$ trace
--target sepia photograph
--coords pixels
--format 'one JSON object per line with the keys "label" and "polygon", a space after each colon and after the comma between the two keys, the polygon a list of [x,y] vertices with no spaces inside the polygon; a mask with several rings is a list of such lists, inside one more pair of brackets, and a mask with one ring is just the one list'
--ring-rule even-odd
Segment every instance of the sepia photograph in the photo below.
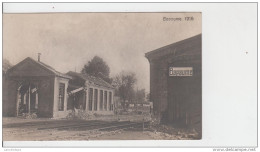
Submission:
{"label": "sepia photograph", "polygon": [[202,124],[202,17],[202,12],[119,12],[115,13],[93,12],[91,13],[3,13],[3,62],[2,75],[3,79],[2,86],[3,90],[2,97],[2,115],[3,141],[78,141],[101,140],[199,140],[203,139]]}

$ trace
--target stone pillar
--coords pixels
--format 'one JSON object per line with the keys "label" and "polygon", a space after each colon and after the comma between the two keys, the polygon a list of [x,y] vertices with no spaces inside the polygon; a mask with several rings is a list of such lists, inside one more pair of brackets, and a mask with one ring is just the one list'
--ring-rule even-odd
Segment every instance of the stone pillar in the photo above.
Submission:
{"label": "stone pillar", "polygon": [[112,107],[112,111],[114,111],[114,106],[115,108],[114,103],[114,93],[115,92],[111,91],[111,101]]}
{"label": "stone pillar", "polygon": [[107,104],[106,102],[107,106],[107,109],[105,110],[109,111],[109,90],[107,90]]}
{"label": "stone pillar", "polygon": [[105,90],[103,90],[103,111],[105,111]]}
{"label": "stone pillar", "polygon": [[88,93],[89,89],[90,88],[86,87],[85,94],[85,98],[86,106],[85,111],[89,111],[89,91]]}
{"label": "stone pillar", "polygon": [[16,108],[16,116],[18,116],[19,112],[19,105],[20,93],[20,89],[19,87],[17,91],[17,95]]}
{"label": "stone pillar", "polygon": [[38,90],[36,91],[35,102],[35,109],[38,109]]}
{"label": "stone pillar", "polygon": [[30,89],[31,86],[29,84],[29,88],[28,99],[28,113],[30,113],[30,100],[31,88]]}
{"label": "stone pillar", "polygon": [[23,103],[24,104],[26,104],[26,99],[27,101],[26,95],[27,97],[27,92],[25,92],[23,98],[24,96]]}
{"label": "stone pillar", "polygon": [[94,95],[95,89],[93,86],[92,99],[92,111],[94,111],[94,97],[95,93]]}
{"label": "stone pillar", "polygon": [[101,90],[97,89],[97,111],[101,110],[99,109],[100,105],[100,91]]}

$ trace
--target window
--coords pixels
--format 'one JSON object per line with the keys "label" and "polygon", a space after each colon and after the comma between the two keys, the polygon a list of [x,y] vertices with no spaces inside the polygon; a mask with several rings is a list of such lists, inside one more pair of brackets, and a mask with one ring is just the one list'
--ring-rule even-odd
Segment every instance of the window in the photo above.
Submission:
{"label": "window", "polygon": [[105,91],[104,94],[104,110],[107,110],[107,91]]}
{"label": "window", "polygon": [[89,111],[92,111],[92,107],[93,95],[93,88],[90,88],[89,91]]}
{"label": "window", "polygon": [[99,97],[100,101],[100,110],[103,110],[103,90],[100,90],[100,99]]}
{"label": "window", "polygon": [[98,91],[99,90],[95,89],[94,94],[94,110],[97,111],[97,101],[98,95]]}
{"label": "window", "polygon": [[63,83],[59,83],[59,95],[58,110],[60,111],[64,111],[64,102],[65,96],[64,98],[65,92],[65,84]]}
{"label": "window", "polygon": [[109,92],[109,110],[112,111],[112,103],[111,105],[112,101],[112,92]]}

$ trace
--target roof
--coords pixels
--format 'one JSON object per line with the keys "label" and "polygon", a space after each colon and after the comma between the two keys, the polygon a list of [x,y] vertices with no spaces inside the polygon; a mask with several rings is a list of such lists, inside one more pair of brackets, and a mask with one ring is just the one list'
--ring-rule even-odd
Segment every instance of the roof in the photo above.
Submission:
{"label": "roof", "polygon": [[92,76],[87,74],[83,74],[71,71],[70,71],[66,74],[73,77],[77,77],[86,81],[89,81],[97,85],[102,86],[109,88],[114,88],[112,85],[102,79],[98,77]]}
{"label": "roof", "polygon": [[149,52],[145,53],[145,57],[149,59],[154,58],[156,58],[168,55],[174,53],[179,53],[183,52],[181,51],[194,46],[199,46],[201,49],[201,42],[202,34],[199,34],[192,37],[176,42],[165,46],[154,50]]}
{"label": "roof", "polygon": [[55,69],[48,65],[44,63],[39,61],[35,61],[35,60],[29,57],[26,58],[22,61],[17,64],[8,70],[8,71],[12,71],[13,70],[19,65],[25,62],[31,61],[32,63],[37,65],[53,74],[56,76],[62,77],[64,78],[71,79],[71,77],[67,75],[57,71]]}

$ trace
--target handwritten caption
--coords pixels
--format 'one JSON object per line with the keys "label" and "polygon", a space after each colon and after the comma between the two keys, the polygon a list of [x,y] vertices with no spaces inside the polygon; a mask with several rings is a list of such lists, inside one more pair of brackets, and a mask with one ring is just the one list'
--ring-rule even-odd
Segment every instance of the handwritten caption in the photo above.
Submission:
{"label": "handwritten caption", "polygon": [[188,17],[184,17],[184,18],[179,17],[173,18],[175,17],[163,17],[163,21],[194,21],[194,17],[192,16]]}

